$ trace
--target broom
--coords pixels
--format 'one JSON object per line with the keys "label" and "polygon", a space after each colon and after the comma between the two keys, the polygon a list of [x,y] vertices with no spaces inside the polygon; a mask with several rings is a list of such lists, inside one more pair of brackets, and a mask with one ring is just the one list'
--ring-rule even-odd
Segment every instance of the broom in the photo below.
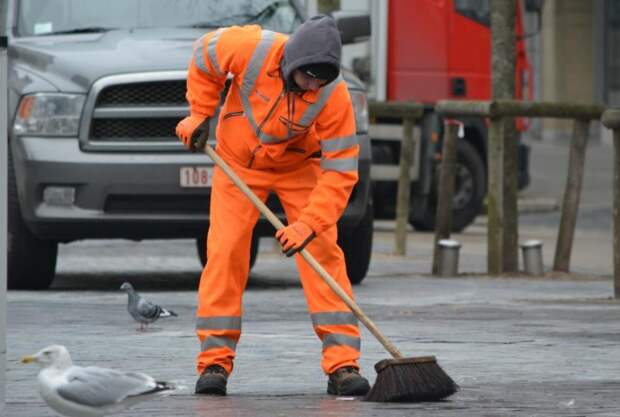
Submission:
{"label": "broom", "polygon": [[[381,332],[378,328],[318,262],[306,249],[300,251],[301,255],[333,291],[340,297],[356,316],[388,351],[394,359],[385,359],[374,365],[377,375],[374,385],[365,398],[366,401],[381,402],[405,402],[436,401],[447,397],[458,391],[458,386],[445,372],[438,364],[434,356],[404,358],[401,353]],[[204,139],[204,135],[198,142],[201,148],[204,143],[204,151],[246,196],[277,230],[286,227],[237,175],[232,169],[215,151]]]}

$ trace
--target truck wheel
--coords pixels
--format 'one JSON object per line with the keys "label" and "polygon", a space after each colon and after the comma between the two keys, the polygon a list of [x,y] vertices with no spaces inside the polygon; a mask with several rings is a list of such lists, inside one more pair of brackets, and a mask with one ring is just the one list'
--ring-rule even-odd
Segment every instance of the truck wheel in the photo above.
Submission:
{"label": "truck wheel", "polygon": [[367,273],[370,262],[372,250],[373,228],[374,214],[373,205],[369,204],[363,217],[358,224],[351,228],[339,227],[338,234],[338,244],[344,253],[346,264],[347,272],[350,282],[355,285],[361,283]]}
{"label": "truck wheel", "polygon": [[[206,264],[207,259],[206,250],[206,234],[202,237],[196,239],[196,243],[198,255],[203,268]],[[254,265],[258,254],[259,238],[256,234],[253,234],[250,252],[250,270]]]}
{"label": "truck wheel", "polygon": [[9,148],[8,161],[8,202],[7,213],[8,217],[7,284],[8,289],[21,289],[36,290],[47,289],[51,284],[54,278],[57,256],[57,242],[53,241],[40,239],[31,232],[23,220],[19,206],[16,182],[11,153]]}
{"label": "truck wheel", "polygon": [[[453,211],[452,228],[453,232],[459,232],[472,223],[481,210],[486,190],[486,172],[481,157],[474,147],[466,141],[460,140],[457,147],[457,161],[455,185],[453,200]],[[437,164],[434,177],[432,190],[427,201],[422,202],[418,200],[422,196],[412,196],[412,207],[424,207],[420,210],[415,208],[410,211],[410,223],[418,231],[434,231],[436,222],[437,196],[437,190],[440,172],[440,164]]]}

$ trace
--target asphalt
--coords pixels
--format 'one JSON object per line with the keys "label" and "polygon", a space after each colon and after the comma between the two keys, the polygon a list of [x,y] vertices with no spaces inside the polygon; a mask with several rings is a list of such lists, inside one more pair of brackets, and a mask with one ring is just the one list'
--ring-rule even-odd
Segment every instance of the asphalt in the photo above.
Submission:
{"label": "asphalt", "polygon": [[[393,221],[376,221],[372,260],[368,277],[354,290],[360,306],[406,356],[435,355],[443,369],[460,385],[460,391],[445,401],[430,403],[369,403],[350,398],[325,395],[326,379],[319,368],[320,344],[313,333],[293,263],[279,254],[271,239],[262,239],[259,257],[244,297],[243,331],[234,372],[229,383],[229,395],[225,399],[192,395],[195,380],[194,361],[199,345],[194,335],[195,287],[200,270],[193,241],[135,243],[126,241],[87,241],[61,246],[57,278],[52,289],[44,292],[8,291],[7,402],[4,415],[12,417],[54,416],[36,390],[36,367],[18,363],[20,358],[54,342],[66,345],[75,363],[146,372],[159,379],[174,381],[180,387],[174,392],[137,405],[118,416],[299,416],[620,416],[620,302],[613,297],[610,229],[603,227],[579,228],[574,243],[570,274],[550,272],[557,229],[553,222],[540,223],[539,218],[557,214],[557,198],[548,194],[527,195],[521,200],[520,239],[541,239],[546,274],[538,278],[521,273],[498,277],[486,276],[486,224],[484,216],[454,238],[462,243],[458,277],[443,278],[430,277],[433,235],[409,231],[406,257],[394,256]],[[180,317],[157,321],[148,332],[138,332],[126,310],[126,295],[117,289],[127,279],[146,297],[177,312]],[[368,331],[362,328],[362,372],[374,383],[374,363],[390,356]],[[591,218],[601,217],[597,204]],[[609,216],[609,206],[601,208]]]}
{"label": "asphalt", "polygon": [[[195,278],[200,268],[193,262],[193,242],[179,241],[177,251],[169,251],[169,243],[161,241],[141,246],[131,242],[95,242],[65,248],[54,290],[42,292],[10,291],[8,297],[7,416],[53,416],[36,391],[36,368],[19,364],[19,358],[53,342],[67,345],[76,363],[147,372],[157,378],[174,381],[180,388],[173,394],[142,403],[120,415],[181,416],[285,416],[395,416],[417,414],[440,416],[527,416],[542,415],[575,416],[619,416],[620,303],[613,299],[611,276],[603,270],[559,275],[548,272],[545,277],[509,276],[492,278],[475,271],[484,269],[484,253],[463,255],[458,278],[435,278],[428,275],[431,235],[410,233],[408,257],[391,256],[393,234],[389,222],[379,223],[375,235],[376,249],[368,278],[354,290],[362,308],[407,356],[436,355],[442,368],[460,385],[461,391],[444,402],[413,404],[377,404],[325,395],[326,381],[319,368],[320,346],[313,333],[293,264],[274,250],[271,240],[264,241],[244,299],[243,335],[238,348],[238,357],[226,399],[192,396],[195,378],[193,364],[198,345],[194,336]],[[148,332],[138,332],[125,309],[126,295],[116,289],[127,278],[150,299],[176,311],[180,317],[157,321]],[[371,335],[363,330],[362,371],[374,382],[374,363],[389,356]],[[455,238],[470,243],[485,239],[474,227]]]}

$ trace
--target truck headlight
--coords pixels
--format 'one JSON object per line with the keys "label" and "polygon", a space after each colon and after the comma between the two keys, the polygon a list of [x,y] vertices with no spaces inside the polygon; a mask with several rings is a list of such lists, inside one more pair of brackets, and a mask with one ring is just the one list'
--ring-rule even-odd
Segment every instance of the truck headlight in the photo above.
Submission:
{"label": "truck headlight", "polygon": [[350,90],[350,94],[355,113],[356,129],[358,133],[363,133],[368,132],[369,128],[369,117],[367,99],[365,91],[355,90]]}
{"label": "truck headlight", "polygon": [[13,127],[13,131],[17,135],[62,136],[77,136],[79,127],[80,118],[85,100],[85,95],[50,93],[38,93],[23,96],[20,102],[15,119]]}

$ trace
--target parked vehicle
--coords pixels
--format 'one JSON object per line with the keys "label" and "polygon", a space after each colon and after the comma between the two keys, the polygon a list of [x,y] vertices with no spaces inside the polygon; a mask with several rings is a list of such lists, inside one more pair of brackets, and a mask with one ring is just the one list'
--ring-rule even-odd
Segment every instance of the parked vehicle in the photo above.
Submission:
{"label": "parked vehicle", "polygon": [[[132,239],[195,238],[201,259],[205,263],[205,236],[209,223],[209,190],[213,164],[204,154],[190,154],[175,137],[175,125],[189,112],[185,96],[185,78],[194,40],[207,31],[228,25],[259,24],[266,29],[290,33],[306,17],[296,1],[240,0],[217,1],[161,0],[9,0],[8,25],[9,53],[8,280],[9,288],[46,289],[54,279],[58,244],[83,239],[116,238]],[[350,71],[344,74],[353,98],[361,153],[359,163],[359,182],[339,223],[339,241],[345,253],[349,275],[353,283],[361,283],[367,272],[372,245],[373,208],[370,190],[370,147],[366,95],[363,84]],[[274,231],[266,221],[260,221],[255,231],[252,248],[252,264],[256,258],[259,236],[273,236]],[[277,201],[270,198],[270,205],[283,217]]]}
{"label": "parked vehicle", "polygon": [[[385,42],[372,42],[370,56],[379,61],[383,51],[385,58],[384,65],[360,65],[367,78],[374,81],[377,96],[392,101],[417,101],[427,106],[422,123],[421,139],[415,143],[414,168],[412,176],[410,222],[417,230],[434,231],[443,123],[432,108],[440,99],[491,99],[491,55],[490,0],[392,0],[376,7],[387,7],[374,22],[374,36],[386,36]],[[456,180],[453,204],[453,229],[458,232],[472,223],[481,210],[486,192],[487,172],[487,122],[479,118],[463,118],[463,139],[458,141]],[[401,137],[400,120],[378,117],[371,126],[373,192],[377,217],[394,219]],[[517,0],[516,31],[516,98],[524,98],[532,87],[530,65],[526,54],[521,5]],[[529,150],[525,144],[518,143],[519,189],[526,187],[529,182],[528,158]],[[522,132],[528,126],[522,121],[517,121],[517,129]]]}

